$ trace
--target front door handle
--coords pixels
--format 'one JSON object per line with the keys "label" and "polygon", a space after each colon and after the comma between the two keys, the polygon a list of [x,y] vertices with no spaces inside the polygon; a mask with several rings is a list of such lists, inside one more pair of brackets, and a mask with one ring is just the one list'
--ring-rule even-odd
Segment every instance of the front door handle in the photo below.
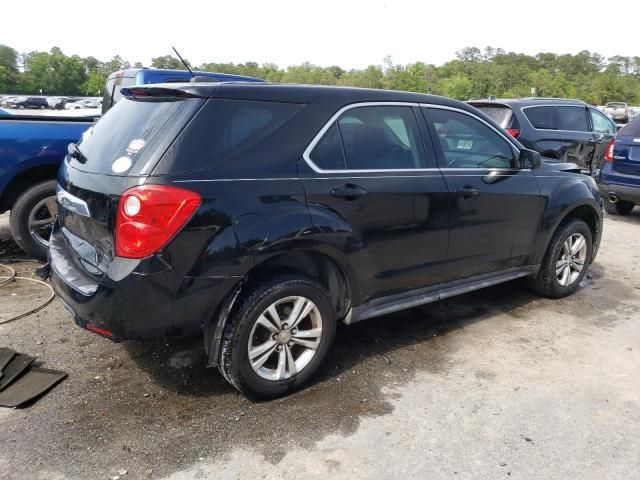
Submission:
{"label": "front door handle", "polygon": [[470,199],[470,198],[478,196],[479,192],[478,190],[470,186],[466,186],[459,188],[455,189],[455,193],[459,196],[460,196],[464,199]]}
{"label": "front door handle", "polygon": [[338,198],[343,198],[350,201],[366,195],[367,191],[363,188],[356,185],[350,184],[345,184],[344,186],[339,188],[335,188],[331,190],[331,196]]}

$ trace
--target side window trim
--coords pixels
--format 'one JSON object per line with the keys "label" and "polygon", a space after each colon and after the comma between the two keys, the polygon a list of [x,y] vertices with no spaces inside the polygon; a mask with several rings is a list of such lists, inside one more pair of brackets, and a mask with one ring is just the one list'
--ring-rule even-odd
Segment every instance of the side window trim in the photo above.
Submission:
{"label": "side window trim", "polygon": [[[317,173],[325,174],[362,173],[408,172],[434,171],[438,168],[389,169],[323,169],[316,165],[311,158],[311,154],[314,148],[324,135],[339,118],[344,113],[352,109],[362,107],[391,106],[420,107],[421,104],[414,102],[361,102],[346,105],[338,110],[323,126],[312,140],[303,153],[303,158],[310,168]],[[420,121],[416,115],[416,121],[419,127]],[[341,137],[343,136],[338,125],[338,130]],[[425,150],[425,157],[426,155],[429,150]],[[341,141],[343,149],[344,144]],[[422,139],[424,144],[425,139]],[[415,110],[413,112],[415,117]]]}
{"label": "side window trim", "polygon": [[[459,108],[442,105],[432,104],[420,104],[423,115],[430,137],[433,139],[436,133],[433,129],[433,122],[430,121],[429,112],[432,109],[448,110],[464,114],[480,122],[488,127],[498,134],[503,139],[504,139],[514,152],[514,158],[518,157],[520,153],[520,149],[509,137],[489,123],[471,112]],[[439,166],[439,170],[443,171],[454,170],[463,170],[459,168],[451,169],[442,163],[444,160],[440,145],[436,142],[432,140],[433,148],[439,152],[436,156]],[[491,170],[510,171],[516,171],[531,170],[517,167],[491,167]],[[476,168],[470,169],[467,170],[479,170]]]}

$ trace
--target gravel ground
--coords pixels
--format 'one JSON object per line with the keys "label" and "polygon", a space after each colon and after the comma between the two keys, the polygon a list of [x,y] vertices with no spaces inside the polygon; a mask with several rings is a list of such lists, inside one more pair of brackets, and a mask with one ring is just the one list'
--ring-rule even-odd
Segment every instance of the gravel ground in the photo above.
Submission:
{"label": "gravel ground", "polygon": [[[0,344],[37,357],[42,365],[67,371],[70,377],[28,409],[0,411],[0,479],[172,478],[177,479],[335,478],[476,479],[516,478],[567,479],[639,478],[640,466],[640,208],[627,218],[606,217],[602,249],[581,289],[570,298],[553,301],[533,295],[522,282],[509,283],[442,302],[339,329],[336,345],[325,368],[311,387],[287,398],[263,403],[249,402],[227,385],[216,370],[203,368],[204,355],[199,338],[139,343],[115,344],[75,327],[67,311],[56,301],[34,316],[0,327]],[[0,319],[25,311],[47,295],[46,288],[23,281],[0,288]],[[0,218],[0,258],[15,260],[20,254],[9,239],[5,216]],[[27,276],[38,266],[34,262],[16,261],[11,265]]]}

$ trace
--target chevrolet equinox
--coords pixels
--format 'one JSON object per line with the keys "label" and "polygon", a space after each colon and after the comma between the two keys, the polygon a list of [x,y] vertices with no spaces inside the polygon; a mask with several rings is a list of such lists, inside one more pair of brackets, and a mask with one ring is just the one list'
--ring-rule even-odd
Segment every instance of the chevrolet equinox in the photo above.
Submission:
{"label": "chevrolet equinox", "polygon": [[523,277],[542,295],[557,298],[574,293],[597,251],[602,231],[601,203],[596,183],[572,164],[543,162],[538,153],[527,149],[476,108],[447,98],[404,92],[333,87],[237,83],[205,84],[201,83],[122,88],[123,98],[70,149],[58,176],[59,219],[51,236],[49,254],[53,287],[79,326],[116,341],[186,335],[202,332],[208,359],[236,389],[256,399],[284,395],[304,385],[321,365],[334,340],[338,320],[348,324]]}

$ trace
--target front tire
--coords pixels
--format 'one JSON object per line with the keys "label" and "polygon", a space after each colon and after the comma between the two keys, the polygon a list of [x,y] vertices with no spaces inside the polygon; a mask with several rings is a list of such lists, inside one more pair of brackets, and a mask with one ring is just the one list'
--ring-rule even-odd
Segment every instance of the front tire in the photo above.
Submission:
{"label": "front tire", "polygon": [[248,286],[246,291],[238,300],[229,317],[223,335],[218,366],[224,377],[239,391],[252,398],[263,399],[283,396],[300,388],[309,380],[326,358],[335,338],[336,316],[326,288],[316,281],[308,277],[290,274],[284,275]]}
{"label": "front tire", "polygon": [[607,213],[612,215],[616,215],[623,216],[629,214],[633,209],[635,205],[631,202],[619,200],[618,202],[614,203],[610,202],[606,197],[604,200],[604,208]]}
{"label": "front tire", "polygon": [[561,223],[551,240],[537,275],[531,281],[532,288],[542,295],[551,298],[561,298],[574,293],[586,273],[593,251],[593,241],[591,232],[588,226],[584,221],[577,219],[573,219]]}
{"label": "front tire", "polygon": [[30,256],[37,259],[46,260],[48,251],[48,240],[58,213],[56,199],[56,180],[47,180],[31,187],[20,195],[10,211],[10,228],[14,240],[22,250]]}

